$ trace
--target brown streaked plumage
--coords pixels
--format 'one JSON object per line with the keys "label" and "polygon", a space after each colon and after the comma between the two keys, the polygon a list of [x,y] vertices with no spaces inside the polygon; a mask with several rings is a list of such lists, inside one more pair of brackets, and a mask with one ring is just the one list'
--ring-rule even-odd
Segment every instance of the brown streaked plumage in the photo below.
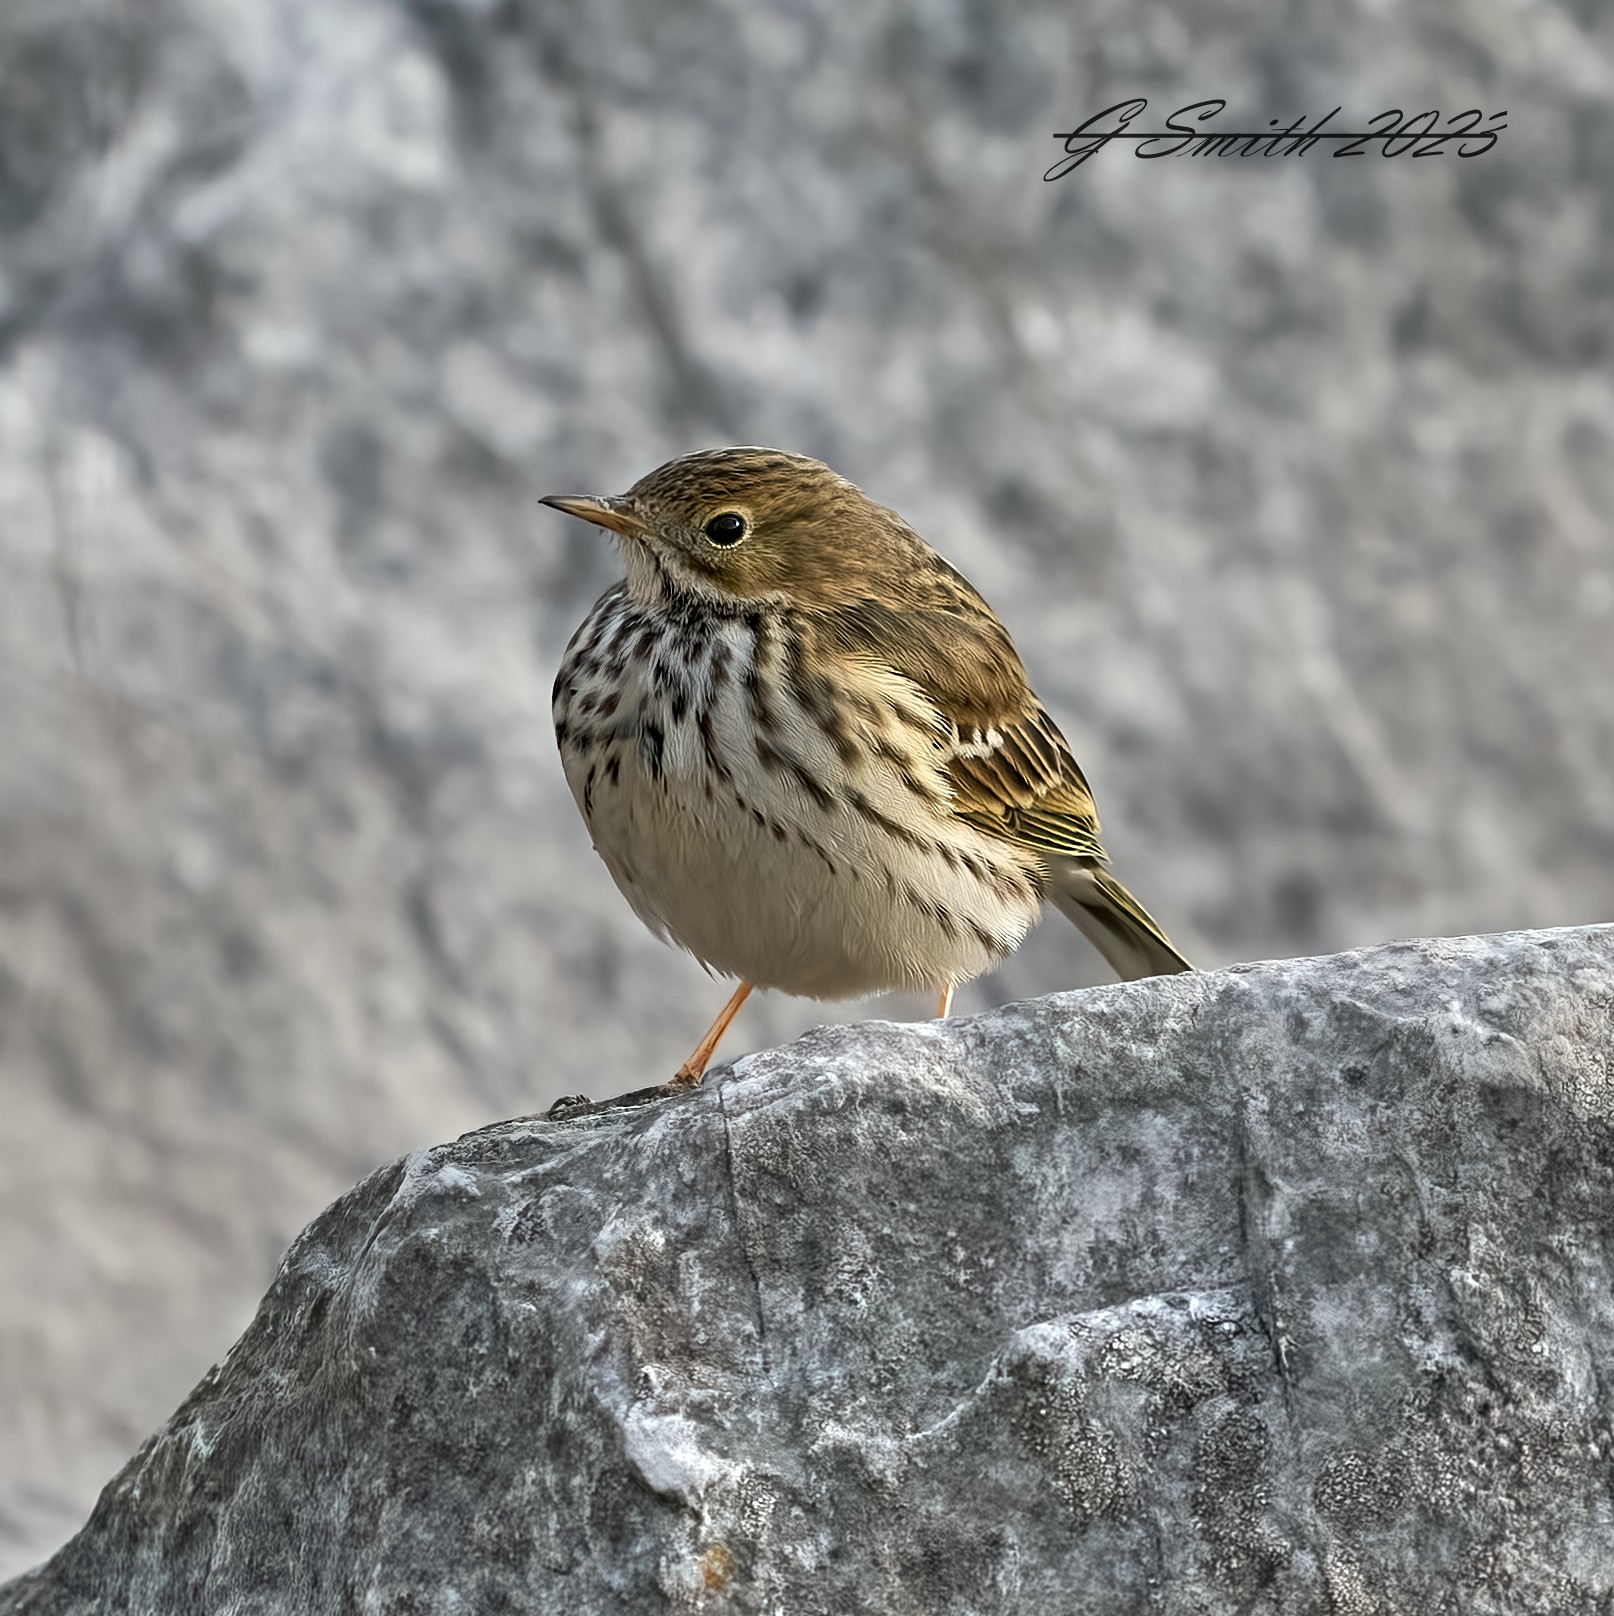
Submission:
{"label": "brown streaked plumage", "polygon": [[1107,870],[1092,793],[1063,736],[1035,695],[1009,635],[976,590],[895,514],[814,459],[748,446],[688,455],[658,468],[620,497],[553,496],[544,503],[613,531],[621,540],[628,576],[601,599],[570,642],[555,685],[554,714],[564,767],[597,848],[630,903],[652,928],[741,985],[677,1079],[697,1082],[719,1037],[753,985],[831,999],[901,988],[934,990],[945,1015],[954,985],[985,970],[1021,942],[1046,898],[1068,915],[1124,978],[1191,969],[1136,900]]}

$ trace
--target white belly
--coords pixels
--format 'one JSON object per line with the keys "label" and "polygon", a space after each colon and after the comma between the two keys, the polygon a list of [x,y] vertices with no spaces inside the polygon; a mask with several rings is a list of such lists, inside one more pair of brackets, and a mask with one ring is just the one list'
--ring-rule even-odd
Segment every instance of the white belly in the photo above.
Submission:
{"label": "white belly", "polygon": [[[811,719],[789,710],[760,746],[743,677],[704,682],[678,717],[642,667],[613,670],[614,703],[609,724],[592,726],[575,691],[557,695],[557,720],[567,720],[562,751],[567,777],[602,858],[628,901],[653,930],[683,946],[716,971],[795,994],[832,1000],[900,988],[936,989],[980,974],[1020,942],[1041,908],[1029,864],[944,811],[917,801],[890,764],[870,755],[831,802],[799,781],[798,767],[819,782],[847,781],[846,766]],[[749,666],[751,635],[737,622],[717,631],[731,670]]]}

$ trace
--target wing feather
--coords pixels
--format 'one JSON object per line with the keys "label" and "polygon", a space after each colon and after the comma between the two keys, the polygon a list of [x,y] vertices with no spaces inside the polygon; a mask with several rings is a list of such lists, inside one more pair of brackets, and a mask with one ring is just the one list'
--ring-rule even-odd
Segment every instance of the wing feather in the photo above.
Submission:
{"label": "wing feather", "polygon": [[1103,864],[1099,822],[1091,791],[1062,734],[1029,687],[1024,667],[1006,631],[972,588],[949,568],[931,599],[889,604],[871,599],[842,605],[815,624],[826,648],[861,662],[876,661],[912,683],[934,707],[940,719],[935,738],[954,796],[954,812],[979,830],[1035,852]]}

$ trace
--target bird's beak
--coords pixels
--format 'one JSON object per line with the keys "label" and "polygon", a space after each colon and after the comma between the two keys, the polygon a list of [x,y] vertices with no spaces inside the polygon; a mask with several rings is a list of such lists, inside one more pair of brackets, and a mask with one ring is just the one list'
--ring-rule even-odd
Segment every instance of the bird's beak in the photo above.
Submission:
{"label": "bird's beak", "polygon": [[623,498],[587,496],[548,496],[539,500],[542,504],[608,529],[628,538],[644,538],[648,531],[645,524],[631,509]]}

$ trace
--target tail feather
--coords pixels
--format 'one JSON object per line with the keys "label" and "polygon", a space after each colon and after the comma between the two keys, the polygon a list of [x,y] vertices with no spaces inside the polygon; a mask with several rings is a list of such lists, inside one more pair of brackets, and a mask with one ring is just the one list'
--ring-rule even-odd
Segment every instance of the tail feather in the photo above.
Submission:
{"label": "tail feather", "polygon": [[1062,860],[1055,862],[1048,897],[1096,948],[1124,981],[1194,969],[1129,891],[1105,870]]}

